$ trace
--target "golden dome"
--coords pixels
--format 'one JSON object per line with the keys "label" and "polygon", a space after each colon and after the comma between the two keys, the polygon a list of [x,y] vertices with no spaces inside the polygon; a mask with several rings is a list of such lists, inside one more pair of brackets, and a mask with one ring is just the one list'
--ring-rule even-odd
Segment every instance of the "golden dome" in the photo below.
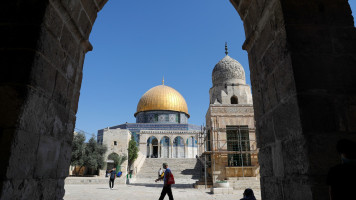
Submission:
{"label": "golden dome", "polygon": [[135,116],[140,112],[144,111],[163,110],[175,111],[182,112],[186,113],[189,117],[187,104],[184,98],[179,92],[172,88],[168,86],[164,85],[159,85],[157,86],[152,88],[145,93],[141,98],[137,106],[137,110],[135,114]]}

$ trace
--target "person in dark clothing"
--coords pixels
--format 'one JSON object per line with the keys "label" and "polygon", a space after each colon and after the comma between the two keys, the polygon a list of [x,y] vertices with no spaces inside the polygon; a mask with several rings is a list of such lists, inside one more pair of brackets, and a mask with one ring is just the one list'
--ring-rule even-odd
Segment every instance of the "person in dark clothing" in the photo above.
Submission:
{"label": "person in dark clothing", "polygon": [[329,186],[329,190],[330,200],[341,200],[350,199],[350,197],[355,198],[356,180],[356,143],[350,140],[343,139],[338,141],[337,146],[337,150],[341,158],[341,163],[335,166],[330,169],[327,178],[327,183]]}
{"label": "person in dark clothing", "polygon": [[114,181],[116,177],[116,168],[113,168],[110,172],[110,175],[109,186],[111,190],[114,186]]}
{"label": "person in dark clothing", "polygon": [[168,168],[168,164],[167,163],[163,163],[163,168],[165,169],[164,176],[163,178],[159,178],[154,181],[156,182],[162,179],[163,179],[164,183],[164,184],[159,200],[163,200],[166,194],[168,194],[169,200],[174,200],[171,188],[171,184],[168,184],[168,180],[170,176],[171,172],[172,171]]}
{"label": "person in dark clothing", "polygon": [[249,188],[245,189],[245,190],[243,194],[244,197],[241,199],[239,200],[256,200],[256,198],[255,198],[253,190]]}

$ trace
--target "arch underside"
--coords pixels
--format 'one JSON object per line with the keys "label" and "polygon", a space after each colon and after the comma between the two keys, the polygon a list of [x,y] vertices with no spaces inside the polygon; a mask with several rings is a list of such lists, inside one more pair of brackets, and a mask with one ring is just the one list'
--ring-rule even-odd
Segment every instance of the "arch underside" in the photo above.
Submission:
{"label": "arch underside", "polygon": [[[338,163],[339,159],[334,147],[339,138],[346,138],[356,141],[355,90],[356,59],[353,52],[356,52],[356,34],[350,8],[347,1],[276,0],[266,1],[230,0],[244,22],[246,40],[242,47],[248,51],[259,152],[259,160],[261,167],[261,192],[263,200],[278,199],[296,200],[301,199],[328,199],[328,187],[324,181],[331,166]],[[108,0],[72,1],[19,1],[7,0],[0,3],[4,9],[1,18],[2,37],[7,40],[0,43],[2,55],[1,63],[0,108],[0,127],[1,147],[0,174],[2,178],[0,186],[0,199],[63,199],[64,191],[64,180],[67,176],[70,163],[71,147],[82,78],[82,71],[85,53],[92,48],[88,38],[98,13]]]}

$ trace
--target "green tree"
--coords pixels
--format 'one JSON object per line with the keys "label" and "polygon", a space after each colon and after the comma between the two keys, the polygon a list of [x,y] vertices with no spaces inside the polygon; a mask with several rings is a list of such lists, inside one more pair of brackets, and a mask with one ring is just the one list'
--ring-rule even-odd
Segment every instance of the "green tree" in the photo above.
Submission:
{"label": "green tree", "polygon": [[104,155],[107,150],[107,147],[104,145],[98,144],[94,135],[93,135],[85,146],[84,156],[83,160],[84,160],[83,166],[90,168],[96,169],[101,168],[104,164]]}
{"label": "green tree", "polygon": [[131,166],[137,158],[138,156],[139,148],[138,150],[137,144],[134,138],[135,137],[131,137],[130,142],[129,140],[128,153],[128,160],[129,168],[130,170]]}
{"label": "green tree", "polygon": [[84,159],[85,143],[85,134],[82,132],[78,132],[80,133],[75,133],[73,139],[72,146],[71,165],[74,166],[81,166],[79,170],[78,170],[76,174],[77,176],[79,172],[84,164]]}
{"label": "green tree", "polygon": [[117,170],[121,170],[119,169],[121,165],[121,164],[127,160],[127,156],[126,155],[120,156],[122,155],[117,155],[119,154],[112,152],[114,153],[109,154],[108,158],[109,160],[113,160],[114,162],[114,166],[116,166]]}

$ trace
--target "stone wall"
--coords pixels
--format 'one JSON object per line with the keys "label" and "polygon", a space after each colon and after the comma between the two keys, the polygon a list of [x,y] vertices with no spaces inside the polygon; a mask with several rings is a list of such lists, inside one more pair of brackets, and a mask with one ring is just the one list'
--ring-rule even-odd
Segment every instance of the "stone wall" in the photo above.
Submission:
{"label": "stone wall", "polygon": [[236,96],[239,104],[253,104],[251,93],[251,89],[248,85],[244,84],[241,84],[237,85],[233,85],[235,86],[230,85],[226,86],[216,86],[212,87],[209,91],[210,97],[210,104],[231,104],[231,98],[232,96]]}
{"label": "stone wall", "polygon": [[85,53],[92,48],[87,39],[98,12],[103,6],[106,0],[70,0],[15,1],[9,0],[0,2],[1,14],[0,18],[1,23],[0,72],[0,110],[2,114],[0,118],[0,133],[1,141],[0,172],[1,176],[0,187],[0,199],[62,199],[64,192],[64,180],[68,175],[71,152],[71,146],[82,77],[82,70]]}
{"label": "stone wall", "polygon": [[261,172],[262,198],[267,200],[272,199],[328,199],[328,188],[326,184],[326,175],[330,167],[340,162],[335,147],[337,141],[341,138],[348,138],[356,141],[355,115],[356,95],[356,80],[354,76],[356,72],[356,33],[350,8],[346,0],[283,0],[260,1],[254,0],[231,0],[244,23],[246,38],[243,48],[248,51],[256,122],[257,140],[260,149],[259,158]]}
{"label": "stone wall", "polygon": [[[254,110],[252,104],[239,105],[225,104],[210,104],[209,108],[206,115],[206,121],[207,127],[206,127],[210,134],[210,139],[209,143],[212,151],[227,151],[227,139],[226,130],[227,126],[248,126],[250,145],[250,150],[257,150],[255,130]],[[241,170],[237,171],[228,167],[228,154],[223,154],[217,153],[212,155],[212,170],[217,174],[219,174],[215,177],[219,180],[224,180],[229,177],[235,177],[244,174]],[[254,173],[256,167],[258,167],[257,155],[257,151],[251,155],[251,163],[252,167],[245,168],[246,176],[254,176],[259,175]],[[232,173],[236,171],[236,175]]]}
{"label": "stone wall", "polygon": [[[131,134],[129,130],[125,129],[104,129],[102,135],[102,144],[107,146],[107,151],[104,156],[105,160],[105,163],[108,159],[108,156],[112,153],[116,153],[121,156],[126,156],[128,159],[128,145],[131,138]],[[123,172],[123,176],[126,176],[127,172],[128,162],[128,160],[127,160],[121,164],[121,171]],[[124,179],[120,179],[120,183],[125,183],[125,179],[123,182],[122,180]]]}

